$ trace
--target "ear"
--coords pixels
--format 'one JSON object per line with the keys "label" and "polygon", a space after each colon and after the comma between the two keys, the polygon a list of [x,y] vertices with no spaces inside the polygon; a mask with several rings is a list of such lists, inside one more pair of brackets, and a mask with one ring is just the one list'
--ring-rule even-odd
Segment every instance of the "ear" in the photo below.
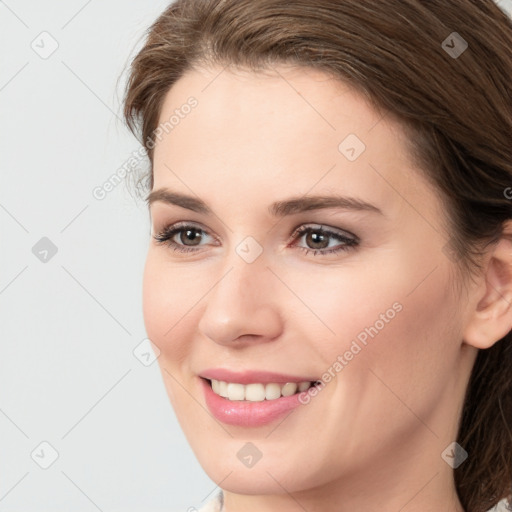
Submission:
{"label": "ear", "polygon": [[508,220],[504,225],[502,237],[493,247],[485,260],[486,262],[481,279],[484,280],[478,288],[476,300],[476,308],[470,312],[470,317],[464,333],[464,339],[465,343],[480,349],[489,348],[506,335],[512,328],[512,223]]}

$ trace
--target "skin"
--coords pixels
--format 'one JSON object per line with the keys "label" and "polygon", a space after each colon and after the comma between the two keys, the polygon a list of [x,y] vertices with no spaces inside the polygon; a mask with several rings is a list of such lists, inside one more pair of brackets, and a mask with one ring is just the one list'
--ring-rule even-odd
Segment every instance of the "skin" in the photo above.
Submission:
{"label": "skin", "polygon": [[[160,352],[158,360],[167,392],[181,427],[205,472],[224,489],[226,512],[278,511],[282,512],[378,510],[384,512],[463,511],[454,487],[453,470],[440,455],[456,438],[463,397],[478,348],[488,348],[510,329],[510,276],[510,246],[501,241],[484,260],[485,273],[461,286],[454,262],[443,249],[448,239],[440,196],[410,160],[399,124],[373,109],[358,92],[318,71],[281,65],[264,73],[214,66],[190,70],[167,92],[159,120],[164,122],[193,95],[199,104],[154,147],[154,191],[163,187],[204,200],[213,212],[210,216],[157,200],[150,205],[152,235],[182,220],[203,230],[199,245],[190,244],[184,233],[174,236],[174,241],[197,252],[181,253],[151,239],[144,273],[143,310],[147,334]],[[308,405],[300,406],[285,418],[262,427],[251,428],[220,424],[208,411],[197,374],[213,366],[241,371],[255,369],[321,377],[365,328],[371,326],[397,302],[403,307]],[[307,211],[276,219],[267,210],[274,201],[316,194],[349,196],[375,205],[382,213],[334,208]],[[292,239],[295,228],[311,223],[358,236],[359,245],[335,254],[306,254],[300,247],[315,247],[305,234]],[[337,148],[348,134],[356,134],[367,149],[352,163]],[[246,263],[235,250],[248,235],[256,240],[263,251],[253,263]],[[251,469],[244,466],[236,455],[248,440],[262,452],[262,457]],[[343,245],[331,236],[328,249]]]}

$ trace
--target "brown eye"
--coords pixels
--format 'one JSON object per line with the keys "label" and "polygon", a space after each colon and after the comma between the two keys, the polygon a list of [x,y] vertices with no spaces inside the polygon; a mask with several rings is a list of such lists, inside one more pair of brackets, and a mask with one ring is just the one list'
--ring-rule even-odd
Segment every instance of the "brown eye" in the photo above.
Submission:
{"label": "brown eye", "polygon": [[310,231],[306,236],[305,241],[308,246],[313,249],[323,249],[329,246],[329,235],[324,234],[317,231]]}
{"label": "brown eye", "polygon": [[[293,239],[299,239],[304,238],[304,245],[294,245],[307,253],[313,251],[314,255],[321,254],[337,253],[341,251],[346,251],[353,248],[359,244],[359,240],[356,236],[344,231],[332,231],[320,226],[308,227],[302,226],[294,232]],[[334,245],[330,245],[331,240],[339,242]]]}
{"label": "brown eye", "polygon": [[196,226],[184,223],[166,226],[161,232],[154,236],[154,238],[158,244],[166,245],[179,252],[184,252],[199,251],[195,248],[200,246],[202,241],[204,237],[214,238],[205,231]]}
{"label": "brown eye", "polygon": [[181,242],[185,245],[190,245],[195,246],[200,243],[201,239],[202,230],[195,228],[190,229],[181,229],[179,233],[180,242]]}

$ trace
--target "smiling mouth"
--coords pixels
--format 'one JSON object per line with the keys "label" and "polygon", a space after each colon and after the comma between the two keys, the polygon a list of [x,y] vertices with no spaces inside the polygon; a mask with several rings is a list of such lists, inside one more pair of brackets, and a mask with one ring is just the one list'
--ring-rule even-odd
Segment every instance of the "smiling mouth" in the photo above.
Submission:
{"label": "smiling mouth", "polygon": [[258,383],[244,384],[222,381],[214,379],[203,379],[208,382],[211,388],[216,395],[231,401],[243,401],[258,402],[275,400],[284,397],[286,397],[306,391],[312,387],[321,384],[318,381],[289,382],[284,384],[274,383]]}

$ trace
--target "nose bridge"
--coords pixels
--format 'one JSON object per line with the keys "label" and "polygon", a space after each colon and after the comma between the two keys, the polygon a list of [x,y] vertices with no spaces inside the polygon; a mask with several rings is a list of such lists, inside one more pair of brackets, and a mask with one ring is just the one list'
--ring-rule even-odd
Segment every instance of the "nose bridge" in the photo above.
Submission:
{"label": "nose bridge", "polygon": [[222,267],[222,272],[219,272],[219,279],[211,292],[209,302],[217,301],[229,303],[232,302],[235,308],[241,308],[245,306],[251,307],[255,307],[261,299],[268,299],[268,294],[264,293],[264,289],[268,283],[268,278],[273,274],[268,270],[266,259],[261,252],[258,256],[255,256],[254,248],[243,242],[236,246],[226,258],[225,263]]}

